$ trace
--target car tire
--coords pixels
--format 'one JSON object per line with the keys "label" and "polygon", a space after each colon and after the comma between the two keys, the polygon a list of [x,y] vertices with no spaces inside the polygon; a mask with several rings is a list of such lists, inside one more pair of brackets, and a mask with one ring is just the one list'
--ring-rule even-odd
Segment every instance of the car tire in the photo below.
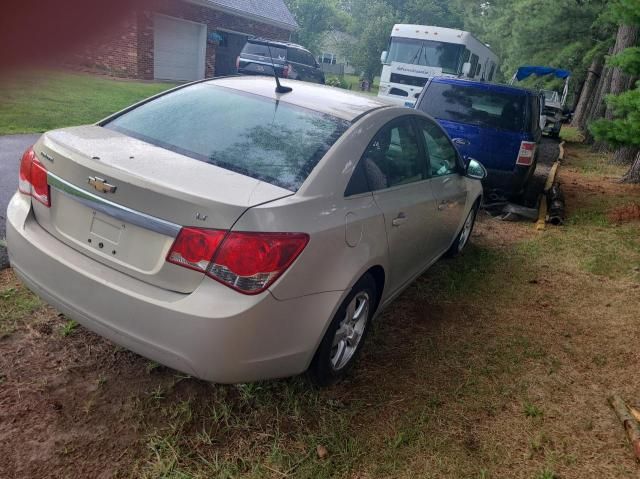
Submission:
{"label": "car tire", "polygon": [[365,274],[353,287],[335,314],[316,352],[309,369],[310,376],[314,383],[320,386],[327,386],[334,383],[343,378],[353,366],[361,350],[377,305],[378,294],[376,284],[371,274]]}
{"label": "car tire", "polygon": [[477,201],[471,209],[460,231],[455,240],[449,249],[445,254],[446,257],[452,258],[461,254],[468,243],[475,224],[477,213],[479,209],[479,201]]}

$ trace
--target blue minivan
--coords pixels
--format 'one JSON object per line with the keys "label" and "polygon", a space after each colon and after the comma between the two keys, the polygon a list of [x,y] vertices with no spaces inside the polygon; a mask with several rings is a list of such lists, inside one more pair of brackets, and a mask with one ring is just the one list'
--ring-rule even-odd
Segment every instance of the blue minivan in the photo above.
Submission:
{"label": "blue minivan", "polygon": [[542,135],[540,124],[540,93],[518,87],[452,78],[434,77],[428,82],[416,103],[416,108],[432,116],[444,127],[463,158],[473,158],[481,162],[489,172],[484,184],[486,188],[500,191],[504,196],[513,198],[520,195],[533,175],[536,166],[538,145]]}

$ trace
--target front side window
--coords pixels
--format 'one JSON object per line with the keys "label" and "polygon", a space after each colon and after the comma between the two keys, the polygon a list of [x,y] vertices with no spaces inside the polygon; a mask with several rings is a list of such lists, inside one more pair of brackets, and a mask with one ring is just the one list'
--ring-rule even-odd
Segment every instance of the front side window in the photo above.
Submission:
{"label": "front side window", "polygon": [[305,63],[304,58],[304,52],[298,49],[294,48],[289,48],[288,51],[288,61],[291,62],[300,64],[304,64]]}
{"label": "front side window", "polygon": [[436,177],[450,175],[458,172],[458,156],[455,149],[441,128],[432,121],[424,120],[419,120],[420,129],[424,139],[430,166],[430,173],[432,177]]}
{"label": "front side window", "polygon": [[119,116],[102,126],[166,149],[177,152],[186,156],[294,191],[298,189],[327,151],[349,126],[349,122],[337,118],[268,98],[218,86],[212,83],[199,83],[162,96]]}
{"label": "front side window", "polygon": [[370,190],[374,191],[400,185],[407,184],[423,180],[425,176],[425,160],[420,150],[416,133],[410,118],[404,118],[387,125],[378,132],[362,157],[360,165],[367,179]]}
{"label": "front side window", "polygon": [[393,37],[390,44],[387,63],[396,62],[400,63],[442,68],[444,73],[453,74],[457,74],[461,65],[461,61],[465,49],[463,45],[441,42]]}
{"label": "front side window", "polygon": [[304,52],[304,63],[308,65],[314,67],[316,66],[316,62],[314,58],[310,53],[306,52]]}

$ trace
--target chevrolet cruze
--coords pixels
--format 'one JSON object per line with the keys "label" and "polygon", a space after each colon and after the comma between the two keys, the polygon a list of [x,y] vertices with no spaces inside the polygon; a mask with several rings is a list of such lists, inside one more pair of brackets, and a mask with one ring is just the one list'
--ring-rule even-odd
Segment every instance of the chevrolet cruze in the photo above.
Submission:
{"label": "chevrolet cruze", "polygon": [[339,378],[353,365],[374,316],[442,255],[459,253],[468,241],[480,202],[485,169],[475,160],[461,158],[440,125],[419,111],[391,106],[377,99],[319,85],[286,80],[293,92],[277,93],[273,78],[241,77],[205,81],[183,86],[128,108],[96,124],[46,132],[21,158],[18,190],[8,206],[7,241],[11,264],[27,286],[61,312],[99,334],[142,355],[194,376],[226,384],[295,375],[309,370],[318,383],[327,384]]}

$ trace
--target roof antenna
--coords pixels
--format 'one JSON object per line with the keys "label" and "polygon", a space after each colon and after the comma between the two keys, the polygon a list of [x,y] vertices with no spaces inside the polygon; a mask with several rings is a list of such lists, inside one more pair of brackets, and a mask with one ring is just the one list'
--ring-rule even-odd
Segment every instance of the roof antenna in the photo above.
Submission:
{"label": "roof antenna", "polygon": [[294,90],[290,87],[282,86],[280,83],[277,73],[275,64],[269,44],[266,44],[267,47],[269,52],[270,57],[272,64],[273,71],[276,83],[276,90],[275,88],[276,93],[285,94],[293,91]]}

